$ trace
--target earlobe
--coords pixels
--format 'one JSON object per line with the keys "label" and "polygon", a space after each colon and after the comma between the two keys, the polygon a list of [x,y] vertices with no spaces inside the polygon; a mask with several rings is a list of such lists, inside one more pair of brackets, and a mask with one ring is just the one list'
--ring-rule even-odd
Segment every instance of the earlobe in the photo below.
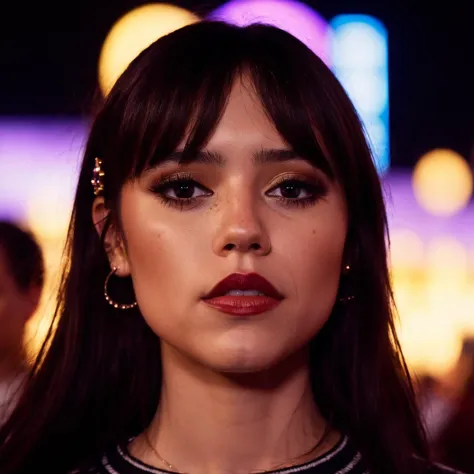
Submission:
{"label": "earlobe", "polygon": [[130,275],[130,267],[124,243],[119,231],[113,222],[109,222],[110,216],[110,211],[106,206],[103,196],[99,196],[93,201],[92,212],[92,218],[96,231],[101,239],[103,235],[104,248],[108,258],[111,268],[117,267],[116,276],[126,276]]}

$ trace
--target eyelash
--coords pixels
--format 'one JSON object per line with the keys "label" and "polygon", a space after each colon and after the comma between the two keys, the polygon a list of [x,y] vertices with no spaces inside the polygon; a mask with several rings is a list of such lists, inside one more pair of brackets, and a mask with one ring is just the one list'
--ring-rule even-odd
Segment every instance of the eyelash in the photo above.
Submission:
{"label": "eyelash", "polygon": [[[170,198],[163,193],[174,185],[186,183],[192,183],[193,186],[203,189],[203,186],[196,182],[193,178],[191,174],[185,173],[180,173],[163,178],[158,184],[150,186],[150,191],[157,195],[164,205],[171,207],[176,207],[182,210],[185,208],[193,207],[197,202],[199,198],[194,197],[188,198]],[[206,190],[211,194],[212,194],[212,191]]]}
{"label": "eyelash", "polygon": [[267,193],[280,187],[284,184],[293,184],[309,193],[309,196],[302,198],[286,198],[282,196],[275,197],[278,201],[278,202],[288,207],[304,208],[314,204],[327,195],[328,190],[321,180],[307,180],[298,175],[284,175],[277,182],[273,184],[271,189]]}
{"label": "eyelash", "polygon": [[[209,196],[214,193],[194,180],[191,174],[183,173],[167,176],[155,185],[150,186],[150,191],[157,195],[164,205],[181,209],[192,208],[202,196],[186,198],[174,198],[164,195],[167,190],[172,189],[173,185],[186,184],[191,184],[194,188],[198,188],[205,191],[204,196]],[[288,207],[304,208],[314,204],[321,199],[327,194],[327,188],[321,181],[313,182],[304,179],[300,176],[292,176],[286,175],[272,185],[272,188],[265,194],[275,190],[285,184],[290,183],[301,189],[306,191],[310,195],[304,198],[286,198],[282,196],[273,197],[281,204]]]}

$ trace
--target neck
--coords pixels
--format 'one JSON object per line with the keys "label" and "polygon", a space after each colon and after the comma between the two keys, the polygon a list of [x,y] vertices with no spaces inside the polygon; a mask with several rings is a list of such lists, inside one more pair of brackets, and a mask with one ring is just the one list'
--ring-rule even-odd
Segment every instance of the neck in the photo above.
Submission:
{"label": "neck", "polygon": [[[151,444],[165,460],[181,471],[195,473],[249,472],[270,469],[296,458],[301,462],[300,456],[311,449],[323,435],[326,425],[315,404],[311,393],[308,358],[306,353],[296,354],[274,368],[262,372],[247,374],[221,374],[200,366],[165,345],[163,349],[163,385],[159,409],[148,432]],[[141,457],[155,465],[159,463],[156,454],[150,453]]]}

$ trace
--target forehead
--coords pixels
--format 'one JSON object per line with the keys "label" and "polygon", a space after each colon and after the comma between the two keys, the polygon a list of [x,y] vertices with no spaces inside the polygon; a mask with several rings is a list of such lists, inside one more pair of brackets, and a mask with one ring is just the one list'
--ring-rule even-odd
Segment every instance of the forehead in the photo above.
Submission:
{"label": "forehead", "polygon": [[224,145],[228,143],[239,146],[260,147],[285,147],[285,140],[280,136],[273,123],[268,117],[253,84],[249,78],[245,75],[235,80],[230,92],[227,103],[222,116],[216,127],[214,134],[210,137],[209,146],[215,146]]}

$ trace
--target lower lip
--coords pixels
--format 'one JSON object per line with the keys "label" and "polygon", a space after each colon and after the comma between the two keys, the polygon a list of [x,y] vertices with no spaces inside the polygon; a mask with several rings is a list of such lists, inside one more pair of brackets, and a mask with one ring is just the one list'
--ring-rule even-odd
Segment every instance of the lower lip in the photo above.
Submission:
{"label": "lower lip", "polygon": [[260,314],[271,310],[278,306],[281,301],[267,296],[221,296],[203,300],[205,303],[217,310],[229,314],[243,316],[248,316]]}

